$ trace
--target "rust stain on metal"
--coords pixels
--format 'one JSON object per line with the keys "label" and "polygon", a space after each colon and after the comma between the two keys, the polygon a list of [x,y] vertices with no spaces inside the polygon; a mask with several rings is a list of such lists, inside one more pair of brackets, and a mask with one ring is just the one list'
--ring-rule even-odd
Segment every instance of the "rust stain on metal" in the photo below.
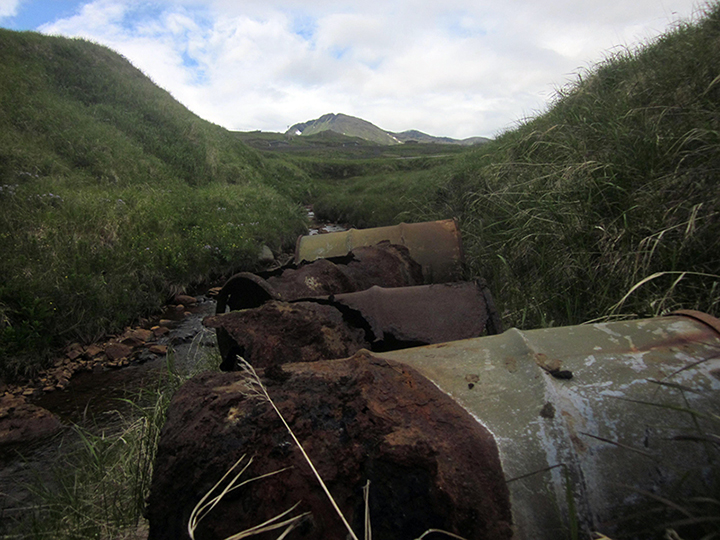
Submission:
{"label": "rust stain on metal", "polygon": [[299,237],[296,246],[295,260],[297,265],[304,261],[312,261],[322,258],[343,256],[359,246],[372,246],[384,241],[405,246],[409,249],[410,255],[421,265],[425,283],[440,283],[458,280],[461,276],[464,257],[460,232],[456,220],[450,219],[441,221],[418,223],[403,223],[393,226],[358,230],[353,228],[347,231],[321,235],[305,236]]}
{"label": "rust stain on metal", "polygon": [[699,321],[705,324],[720,334],[720,320],[708,314],[695,310],[678,310],[667,315],[668,316],[683,316],[691,318]]}
{"label": "rust stain on metal", "polygon": [[275,301],[271,301],[258,308],[230,312],[205,318],[203,324],[207,327],[216,329],[219,348],[223,361],[220,367],[225,371],[236,370],[237,356],[244,358],[255,367],[262,368],[293,362],[304,362],[347,357],[367,345],[364,330],[346,324],[341,313],[331,306],[312,302],[299,302],[291,304]]}
{"label": "rust stain on metal", "polygon": [[259,307],[264,303],[273,300],[291,301],[311,297],[325,296],[364,290],[376,285],[386,287],[403,287],[423,284],[421,268],[410,256],[406,247],[384,243],[373,247],[359,247],[343,258],[331,260],[321,259],[314,262],[284,268],[277,272],[269,272],[256,274],[246,273],[237,274],[228,280],[218,295],[216,313]]}
{"label": "rust stain on metal", "polygon": [[365,291],[315,298],[308,298],[292,302],[272,301],[258,308],[223,313],[205,319],[204,325],[216,329],[224,370],[234,370],[237,354],[256,366],[263,367],[294,361],[299,362],[339,358],[351,355],[361,348],[383,351],[461,340],[494,333],[499,326],[499,317],[485,304],[489,294],[483,282],[470,282],[385,289],[375,286]]}
{"label": "rust stain on metal", "polygon": [[492,334],[497,333],[501,323],[492,303],[488,306],[487,299],[490,293],[483,282],[477,281],[389,289],[374,287],[362,292],[335,296],[331,299],[335,304],[359,312],[368,324],[373,336],[373,347],[376,351],[393,350],[419,344],[423,345],[453,341],[479,336],[485,333]]}

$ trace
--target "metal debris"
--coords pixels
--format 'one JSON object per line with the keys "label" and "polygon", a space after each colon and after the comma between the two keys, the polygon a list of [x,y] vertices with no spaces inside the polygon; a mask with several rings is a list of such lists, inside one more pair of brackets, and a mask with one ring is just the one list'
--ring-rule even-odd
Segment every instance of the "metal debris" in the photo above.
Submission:
{"label": "metal debris", "polygon": [[372,246],[384,241],[407,247],[411,257],[421,265],[425,283],[440,283],[456,281],[462,278],[463,251],[461,237],[456,220],[451,219],[439,221],[418,223],[403,223],[393,226],[357,230],[353,228],[343,232],[299,237],[296,245],[295,262],[299,264],[304,261],[309,262],[324,258],[329,258],[347,255],[352,250],[361,246]]}
{"label": "metal debris", "polygon": [[[205,318],[204,325],[216,328],[223,370],[234,370],[238,354],[257,368],[292,362],[303,362],[347,357],[362,348],[383,351],[465,339],[499,332],[501,323],[489,291],[483,281],[396,288],[383,288],[375,286],[365,291],[285,302],[271,300],[260,307],[235,311]],[[252,293],[243,298],[259,298],[260,294]]]}
{"label": "metal debris", "polygon": [[[720,321],[703,313],[685,312],[668,317],[526,331],[511,329],[500,335],[378,354],[417,369],[453,398],[495,435],[510,491],[517,539],[557,538],[568,526],[568,517],[573,511],[580,522],[582,537],[599,530],[615,538],[619,518],[636,510],[640,490],[657,494],[672,486],[686,488],[703,481],[701,475],[683,477],[689,471],[699,472],[719,449],[701,442],[702,433],[714,433],[711,419],[717,412],[720,377]],[[654,514],[644,516],[656,526]]]}

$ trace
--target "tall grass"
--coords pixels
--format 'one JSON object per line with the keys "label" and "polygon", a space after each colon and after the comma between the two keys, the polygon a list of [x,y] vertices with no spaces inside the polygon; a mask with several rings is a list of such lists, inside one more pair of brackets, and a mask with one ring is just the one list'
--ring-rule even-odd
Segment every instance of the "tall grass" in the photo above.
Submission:
{"label": "tall grass", "polygon": [[404,221],[410,222],[421,221],[427,213],[426,207],[432,202],[435,194],[451,170],[447,163],[439,164],[428,164],[426,169],[411,171],[396,171],[371,174],[355,178],[328,180],[319,183],[318,194],[314,203],[314,210],[317,217],[324,220],[350,224],[357,228],[391,225]]}
{"label": "tall grass", "polygon": [[37,368],[37,363],[27,363],[27,355],[39,353],[72,340],[93,341],[108,332],[118,331],[129,322],[158,308],[168,297],[190,285],[243,268],[253,268],[262,242],[278,251],[304,231],[305,218],[300,207],[264,185],[234,185],[212,184],[202,187],[192,187],[180,182],[158,186],[146,184],[125,188],[90,185],[78,190],[55,182],[35,180],[1,188],[0,199],[4,211],[0,217],[0,272],[4,277],[0,289],[0,310],[5,321],[1,331],[0,355],[5,373],[20,373]]}
{"label": "tall grass", "polygon": [[716,3],[696,24],[682,24],[649,46],[617,53],[561,91],[549,112],[502,136],[486,151],[472,156],[454,178],[457,183],[450,206],[462,216],[473,269],[490,279],[512,322],[528,326],[577,323],[605,315],[629,314],[647,316],[682,307],[717,313],[720,306],[720,219],[720,185],[715,177],[720,170],[720,148],[716,134],[720,117],[720,9]]}

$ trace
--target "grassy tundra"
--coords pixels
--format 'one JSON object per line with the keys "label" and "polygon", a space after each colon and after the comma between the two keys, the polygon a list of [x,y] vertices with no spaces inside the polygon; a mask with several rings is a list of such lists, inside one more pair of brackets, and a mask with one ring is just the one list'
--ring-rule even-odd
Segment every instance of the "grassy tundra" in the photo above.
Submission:
{"label": "grassy tundra", "polygon": [[[651,44],[612,55],[559,92],[545,114],[525,122],[478,149],[449,156],[404,160],[376,148],[357,150],[355,157],[344,156],[333,147],[262,155],[244,145],[239,137],[194,116],[112,51],[81,41],[0,31],[0,252],[0,372],[6,376],[39,369],[45,352],[70,340],[94,338],[158,307],[166,296],[190,284],[240,268],[252,268],[261,242],[279,250],[304,229],[304,219],[297,202],[314,202],[318,215],[364,227],[455,216],[461,221],[469,272],[487,277],[508,323],[524,327],[577,323],[598,318],[653,315],[677,308],[695,308],[720,316],[720,4],[713,4],[697,22],[678,26]],[[49,503],[31,524],[38,538],[50,533],[59,538],[117,537],[117,531],[139,522],[164,407],[180,378],[173,375],[155,403],[117,437],[87,438],[86,451],[62,469],[64,492],[42,494]]]}

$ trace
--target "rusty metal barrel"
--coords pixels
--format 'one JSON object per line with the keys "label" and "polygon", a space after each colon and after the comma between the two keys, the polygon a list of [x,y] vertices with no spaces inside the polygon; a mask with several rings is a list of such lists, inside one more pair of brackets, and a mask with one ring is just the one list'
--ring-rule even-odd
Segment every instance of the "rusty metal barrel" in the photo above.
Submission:
{"label": "rusty metal barrel", "polygon": [[720,421],[720,320],[695,312],[681,312],[667,317],[525,331],[511,329],[499,335],[384,353],[377,356],[402,362],[418,370],[459,403],[495,436],[511,498],[516,539],[538,540],[568,537],[574,523],[579,523],[581,538],[596,530],[611,537],[623,533],[623,518],[636,512],[635,520],[658,526],[659,515],[642,505],[656,505],[698,485],[700,494],[717,493],[718,485],[708,485],[712,460],[718,458],[717,432]]}
{"label": "rusty metal barrel", "polygon": [[233,276],[225,283],[217,298],[217,313],[257,307],[270,300],[292,301],[301,298],[324,296],[365,290],[373,286],[392,287],[404,287],[424,284],[420,266],[410,257],[408,249],[403,246],[384,243],[370,247],[358,247],[340,257],[319,260],[309,263],[302,263],[295,267],[282,269],[277,273],[240,273]]}
{"label": "rusty metal barrel", "polygon": [[299,237],[296,245],[295,260],[297,265],[304,261],[314,261],[318,259],[343,256],[359,246],[371,246],[383,242],[406,246],[412,258],[421,265],[425,283],[439,283],[457,281],[462,278],[463,251],[460,233],[456,219],[417,223],[403,223],[393,226],[365,229],[350,229],[346,231],[326,234]]}
{"label": "rusty metal barrel", "polygon": [[502,331],[502,324],[489,289],[481,279],[473,282],[459,282],[390,289],[373,287],[363,292],[335,295],[330,299],[332,304],[359,313],[372,335],[371,349],[375,351],[460,340],[487,334],[496,334]]}
{"label": "rusty metal barrel", "polygon": [[[304,362],[348,357],[362,348],[383,351],[471,338],[501,332],[501,323],[490,292],[485,283],[479,280],[474,282],[462,282],[395,288],[372,287],[365,291],[285,302],[271,301],[255,308],[222,313],[205,319],[203,325],[217,330],[219,350],[223,359],[221,370],[234,370],[238,354],[255,367],[262,368],[292,362]],[[262,288],[263,284],[257,280],[251,283],[258,284],[270,301],[273,293]]]}

